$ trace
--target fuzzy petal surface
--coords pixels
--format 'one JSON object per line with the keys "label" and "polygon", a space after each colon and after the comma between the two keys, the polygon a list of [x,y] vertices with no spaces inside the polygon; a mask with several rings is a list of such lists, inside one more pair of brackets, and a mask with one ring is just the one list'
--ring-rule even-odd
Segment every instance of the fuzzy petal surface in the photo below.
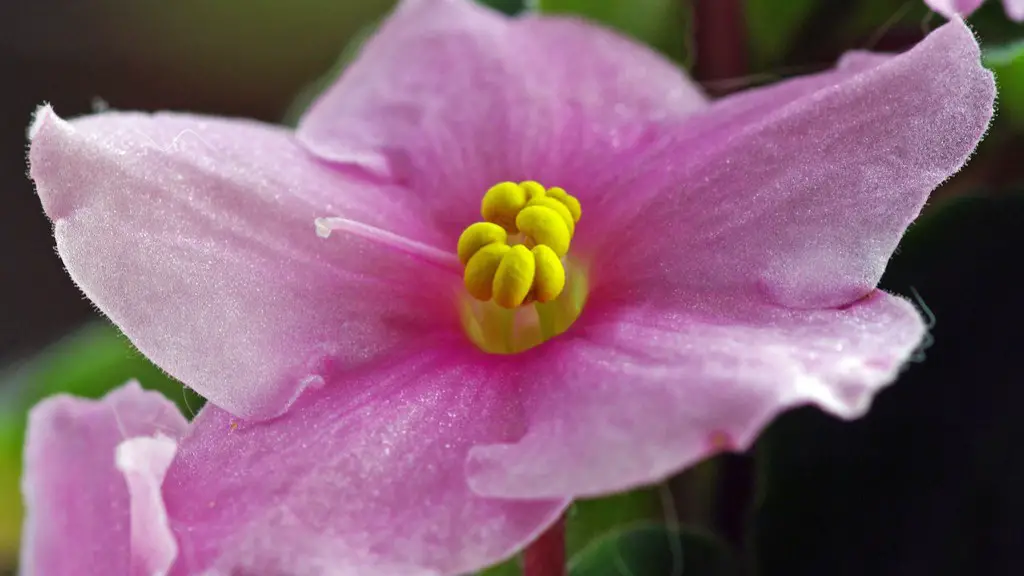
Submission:
{"label": "fuzzy petal surface", "polygon": [[[173,404],[158,393],[144,391],[133,382],[96,401],[58,395],[43,401],[30,411],[22,488],[27,511],[23,533],[21,567],[24,576],[67,574],[117,574],[147,576],[169,568],[177,547],[162,515],[162,507],[142,505],[144,486],[158,487],[174,453],[175,439],[183,434],[188,423]],[[128,481],[115,464],[121,442],[142,442],[129,450],[136,464]]]}
{"label": "fuzzy petal surface", "polygon": [[524,407],[529,425],[527,434],[517,442],[476,447],[470,452],[469,477],[472,488],[482,495],[522,498],[600,495],[659,481],[710,455],[725,449],[745,449],[771,419],[784,410],[803,404],[814,404],[847,419],[865,413],[875,392],[896,378],[899,368],[917,346],[926,328],[911,303],[877,290],[868,297],[842,310],[797,311],[710,298],[698,305],[669,314],[641,307],[600,311],[580,328],[551,343],[550,353],[523,368],[533,383],[524,394]]}
{"label": "fuzzy petal surface", "polygon": [[[875,287],[894,249],[932,191],[963,166],[986,130],[993,113],[995,86],[991,73],[982,67],[977,42],[962,21],[957,19],[938,29],[910,51],[890,58],[854,52],[834,71],[740,94],[719,102],[677,128],[678,135],[638,164],[647,196],[638,195],[619,202],[623,223],[574,240],[574,250],[591,255],[595,288],[614,298],[648,301],[671,310],[675,303],[705,293],[727,294],[798,308],[839,307],[866,295]],[[651,174],[663,180],[655,186]]]}
{"label": "fuzzy petal surface", "polygon": [[511,441],[524,434],[524,422],[516,386],[493,380],[482,353],[467,349],[463,341],[437,342],[434,350],[397,360],[385,371],[370,371],[363,377],[309,391],[281,418],[255,423],[241,422],[217,407],[207,407],[195,420],[163,487],[172,526],[183,550],[172,574],[270,573],[297,576],[321,574],[364,576],[403,574],[462,575],[512,555],[558,517],[568,502],[562,499],[506,501],[477,497],[467,487],[464,466],[471,445]]}
{"label": "fuzzy petal surface", "polygon": [[[963,17],[967,17],[975,11],[981,5],[984,0],[925,0],[925,3],[934,11],[948,18],[951,18],[958,15]],[[1011,4],[1015,0],[1004,0],[1007,5]]]}
{"label": "fuzzy petal surface", "polygon": [[322,384],[325,370],[373,364],[392,351],[429,338],[437,331],[458,329],[449,299],[460,283],[458,275],[377,243],[341,233],[324,240],[315,234],[314,218],[340,215],[429,246],[439,244],[435,234],[416,217],[416,203],[327,167],[306,153],[286,130],[254,122],[177,114],[104,113],[66,122],[44,106],[31,127],[30,167],[44,208],[53,222],[58,251],[73,279],[151,360],[222,408],[239,415],[265,417],[280,413],[306,386]]}
{"label": "fuzzy petal surface", "polygon": [[480,198],[488,188],[503,180],[537,179],[549,186],[572,186],[586,173],[586,190],[621,166],[613,160],[625,154],[649,123],[668,118],[682,118],[707,106],[705,96],[677,67],[648,48],[602,28],[575,19],[532,16],[509,18],[469,0],[403,0],[340,80],[314,103],[298,126],[298,138],[319,156],[401,182],[432,202],[425,213],[450,237],[456,238],[463,228],[479,218]]}

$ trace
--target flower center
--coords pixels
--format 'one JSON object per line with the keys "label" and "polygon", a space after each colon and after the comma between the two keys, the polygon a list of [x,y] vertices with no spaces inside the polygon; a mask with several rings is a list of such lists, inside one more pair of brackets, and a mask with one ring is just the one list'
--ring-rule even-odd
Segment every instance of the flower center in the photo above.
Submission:
{"label": "flower center", "polygon": [[460,235],[455,254],[368,224],[340,216],[317,218],[314,223],[317,235],[325,239],[337,230],[382,245],[432,266],[457,273],[461,267],[466,297],[459,302],[462,325],[469,339],[486,353],[509,354],[525,351],[566,331],[580,315],[588,293],[587,275],[583,264],[569,255],[569,248],[582,211],[579,201],[559,187],[545,188],[535,181],[517,183],[504,182],[494,186],[484,195],[481,212],[485,221],[472,224]]}
{"label": "flower center", "polygon": [[[463,277],[466,292],[477,302],[467,302],[463,310],[463,323],[470,338],[484,351],[498,353],[515,353],[532,347],[565,331],[579,315],[586,293],[585,276],[577,263],[573,265],[567,254],[582,210],[579,201],[559,187],[545,188],[537,182],[527,181],[522,183],[502,182],[489,189],[482,200],[481,211],[484,221],[468,226],[458,240],[457,255],[464,268]],[[519,313],[528,304],[534,304],[535,313]]]}

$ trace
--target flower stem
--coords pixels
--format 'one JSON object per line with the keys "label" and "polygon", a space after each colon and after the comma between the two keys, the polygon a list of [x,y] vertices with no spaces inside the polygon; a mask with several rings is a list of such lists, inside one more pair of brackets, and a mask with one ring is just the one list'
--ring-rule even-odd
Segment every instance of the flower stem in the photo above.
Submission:
{"label": "flower stem", "polygon": [[523,576],[566,576],[565,528],[565,516],[561,517],[532,543],[526,549],[523,556]]}

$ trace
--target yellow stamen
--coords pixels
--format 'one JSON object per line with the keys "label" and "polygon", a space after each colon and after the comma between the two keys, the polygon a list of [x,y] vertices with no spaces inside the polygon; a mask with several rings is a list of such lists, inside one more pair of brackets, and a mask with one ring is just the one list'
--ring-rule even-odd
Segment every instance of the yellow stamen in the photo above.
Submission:
{"label": "yellow stamen", "polygon": [[566,206],[572,217],[574,222],[578,222],[581,216],[581,206],[579,202],[575,197],[568,195],[564,189],[557,187],[553,187],[547,191],[547,196],[555,199]]}
{"label": "yellow stamen", "polygon": [[502,182],[489,189],[484,196],[481,205],[481,213],[485,221],[494,223],[504,228],[508,233],[513,234],[518,232],[515,223],[516,216],[525,206],[528,200],[525,190],[520,186],[511,182]]}
{"label": "yellow stamen", "polygon": [[[458,242],[458,257],[465,267],[464,283],[468,292],[476,299],[486,301],[493,299],[498,306],[510,309],[532,302],[546,303],[557,299],[566,286],[566,271],[561,259],[567,255],[581,213],[580,202],[561,188],[546,189],[534,180],[518,183],[502,182],[489,189],[482,200],[481,213],[485,221],[472,224],[461,235]],[[509,234],[517,234],[515,246],[509,244]]]}
{"label": "yellow stamen", "polygon": [[535,262],[536,269],[533,290],[533,297],[539,302],[544,303],[552,301],[558,297],[564,289],[566,281],[565,269],[558,257],[550,248],[544,245],[538,245],[533,248],[532,252]]}
{"label": "yellow stamen", "polygon": [[561,258],[567,254],[570,244],[570,237],[568,228],[564,221],[558,213],[546,206],[529,206],[520,211],[516,219],[516,225],[520,231],[532,245],[547,245]]}
{"label": "yellow stamen", "polygon": [[505,253],[498,267],[493,280],[493,295],[495,303],[504,308],[515,308],[524,303],[534,283],[536,267],[534,256],[529,249],[522,245],[516,245],[511,247],[509,251]]}
{"label": "yellow stamen", "polygon": [[479,300],[486,301],[492,298],[492,289],[498,269],[504,257],[512,248],[506,244],[490,244],[483,247],[470,258],[465,268],[464,279],[464,284],[470,295]]}
{"label": "yellow stamen", "polygon": [[566,225],[570,239],[574,235],[575,227],[575,222],[569,210],[566,205],[551,197],[537,197],[531,200],[527,203],[527,207],[534,206],[543,206],[556,212]]}
{"label": "yellow stamen", "polygon": [[545,188],[537,182],[533,181],[524,181],[518,184],[525,191],[527,202],[540,197],[544,197],[546,194]]}
{"label": "yellow stamen", "polygon": [[457,247],[457,252],[459,259],[464,266],[469,262],[470,258],[485,246],[493,243],[506,244],[508,236],[505,230],[499,225],[488,222],[479,222],[471,225],[460,236]]}

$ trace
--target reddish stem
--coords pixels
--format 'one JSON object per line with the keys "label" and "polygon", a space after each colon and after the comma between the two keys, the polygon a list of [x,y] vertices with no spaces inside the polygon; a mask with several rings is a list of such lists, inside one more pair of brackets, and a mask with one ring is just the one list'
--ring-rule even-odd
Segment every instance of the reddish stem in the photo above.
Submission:
{"label": "reddish stem", "polygon": [[[694,74],[702,82],[712,82],[739,78],[747,73],[748,61],[747,33],[743,0],[693,0],[694,37],[696,48]],[[728,91],[711,89],[712,94]]]}
{"label": "reddish stem", "polygon": [[557,521],[528,546],[524,553],[523,576],[566,576],[565,525],[564,517],[560,517]]}

